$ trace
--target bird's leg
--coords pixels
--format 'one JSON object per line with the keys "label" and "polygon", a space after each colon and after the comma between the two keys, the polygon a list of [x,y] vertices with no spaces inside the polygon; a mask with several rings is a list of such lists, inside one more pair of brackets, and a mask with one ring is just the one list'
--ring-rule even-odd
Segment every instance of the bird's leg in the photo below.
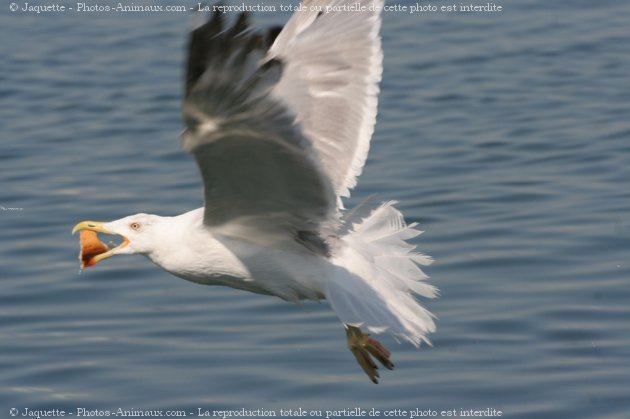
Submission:
{"label": "bird's leg", "polygon": [[384,367],[391,370],[395,367],[390,358],[390,353],[385,346],[378,341],[372,338],[367,334],[362,332],[360,328],[346,324],[347,343],[350,350],[363,370],[374,383],[378,383],[378,379],[379,375],[377,370],[378,368],[372,357],[376,358]]}

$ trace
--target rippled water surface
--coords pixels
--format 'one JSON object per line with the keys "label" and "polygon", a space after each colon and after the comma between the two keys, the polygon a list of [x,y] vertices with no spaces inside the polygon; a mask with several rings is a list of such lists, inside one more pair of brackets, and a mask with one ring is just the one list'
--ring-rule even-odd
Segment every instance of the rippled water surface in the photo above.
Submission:
{"label": "rippled water surface", "polygon": [[[120,14],[30,14],[0,10],[0,168],[0,417],[8,416],[9,408],[183,409],[196,414],[198,409],[337,409],[358,406],[365,409],[498,409],[509,418],[621,418],[630,413],[630,100],[629,7],[622,1],[531,1],[503,2],[504,12],[490,14],[386,13],[383,26],[385,68],[378,121],[369,160],[350,204],[375,193],[381,200],[397,199],[408,220],[420,222],[426,233],[416,240],[421,249],[437,260],[428,270],[442,297],[426,304],[439,318],[432,347],[415,348],[382,339],[393,350],[397,368],[375,386],[365,378],[345,346],[344,331],[326,304],[289,305],[277,299],[221,288],[202,287],[171,277],[142,257],[117,257],[79,274],[77,238],[70,235],[71,226],[83,219],[113,219],[141,211],[172,216],[201,205],[200,182],[193,160],[178,148],[179,114],[184,38],[189,20],[188,13]],[[260,24],[281,23],[287,14],[256,14]]]}

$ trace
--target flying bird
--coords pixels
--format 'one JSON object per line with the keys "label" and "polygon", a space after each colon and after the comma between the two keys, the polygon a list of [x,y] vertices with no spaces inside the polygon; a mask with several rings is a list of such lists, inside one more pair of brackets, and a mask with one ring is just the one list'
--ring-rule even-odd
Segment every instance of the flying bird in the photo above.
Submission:
{"label": "flying bird", "polygon": [[[385,332],[416,346],[428,341],[427,334],[435,330],[434,316],[416,300],[414,294],[433,299],[437,293],[419,266],[430,264],[431,258],[420,253],[408,241],[420,234],[415,223],[407,225],[392,201],[374,205],[369,199],[352,209],[344,209],[342,198],[348,198],[364,165],[375,125],[382,64],[380,33],[382,0],[305,0],[283,27],[257,33],[250,26],[248,13],[242,13],[230,23],[217,11],[190,34],[182,111],[185,128],[181,136],[182,149],[195,156],[204,184],[204,207],[176,216],[161,216],[141,213],[109,222],[82,221],[72,231],[81,231],[83,268],[116,255],[141,254],[175,276],[203,285],[222,285],[292,301],[307,300],[327,300],[346,330],[348,347],[372,382],[378,383],[377,361],[389,370],[394,367],[389,350],[370,335]],[[102,244],[96,233],[119,235],[123,242],[115,247]],[[359,6],[363,11],[347,11]]]}

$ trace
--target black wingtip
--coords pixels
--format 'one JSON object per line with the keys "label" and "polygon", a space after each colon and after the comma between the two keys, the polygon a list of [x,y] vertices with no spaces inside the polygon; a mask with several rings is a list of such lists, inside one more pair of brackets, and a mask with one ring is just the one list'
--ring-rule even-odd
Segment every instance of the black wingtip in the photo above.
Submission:
{"label": "black wingtip", "polygon": [[232,27],[229,32],[231,36],[237,36],[246,33],[249,29],[249,13],[243,12],[239,14],[237,19]]}
{"label": "black wingtip", "polygon": [[[273,26],[262,35],[251,30],[250,19],[250,12],[241,12],[231,25],[226,24],[224,14],[216,7],[206,22],[191,32],[189,40],[185,84],[185,94],[187,98],[196,84],[209,67],[211,62],[228,58],[221,56],[235,50],[235,42],[244,47],[246,51],[254,49],[269,49],[282,29],[282,26]],[[222,1],[217,6],[223,5]],[[232,47],[226,47],[229,43]]]}
{"label": "black wingtip", "polygon": [[217,9],[207,21],[207,22],[192,31],[190,35],[188,49],[188,57],[186,70],[185,91],[187,97],[194,85],[206,70],[209,57],[214,53],[212,40],[222,33],[224,24],[222,14]]}
{"label": "black wingtip", "polygon": [[267,48],[271,47],[275,41],[275,40],[282,30],[284,28],[280,25],[279,25],[271,27],[271,28],[267,31],[265,39],[265,43]]}

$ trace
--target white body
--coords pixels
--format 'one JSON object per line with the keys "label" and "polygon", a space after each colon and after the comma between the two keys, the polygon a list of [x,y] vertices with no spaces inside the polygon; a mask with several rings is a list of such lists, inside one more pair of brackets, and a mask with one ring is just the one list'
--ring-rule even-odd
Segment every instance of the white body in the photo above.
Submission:
{"label": "white body", "polygon": [[[423,341],[430,343],[426,335],[435,330],[433,316],[412,297],[411,291],[430,299],[437,295],[436,289],[424,281],[428,278],[417,265],[429,265],[432,258],[413,252],[415,247],[406,241],[422,233],[412,225],[406,225],[401,214],[390,201],[362,215],[357,215],[362,209],[351,212],[338,228],[339,236],[331,238],[331,255],[325,256],[315,253],[289,237],[283,242],[268,247],[251,241],[226,238],[203,224],[204,209],[200,208],[176,217],[160,217],[155,215],[137,214],[103,225],[106,229],[131,238],[131,244],[116,253],[123,254],[141,253],[173,275],[202,285],[222,285],[261,294],[274,295],[289,301],[327,299],[343,324],[362,326],[375,333],[387,331],[396,337],[418,345]],[[142,224],[142,231],[131,231],[129,225]]]}
{"label": "white body", "polygon": [[[163,242],[175,244],[171,246],[160,246],[147,253],[147,257],[170,273],[189,281],[205,285],[223,285],[260,294],[276,295],[284,299],[294,301],[298,299],[324,299],[325,279],[334,268],[330,261],[312,253],[298,243],[287,240],[286,246],[281,249],[230,239],[217,240],[212,234],[210,228],[203,226],[203,207],[175,217],[166,218],[169,228],[164,230]],[[223,243],[229,242],[229,247]]]}

